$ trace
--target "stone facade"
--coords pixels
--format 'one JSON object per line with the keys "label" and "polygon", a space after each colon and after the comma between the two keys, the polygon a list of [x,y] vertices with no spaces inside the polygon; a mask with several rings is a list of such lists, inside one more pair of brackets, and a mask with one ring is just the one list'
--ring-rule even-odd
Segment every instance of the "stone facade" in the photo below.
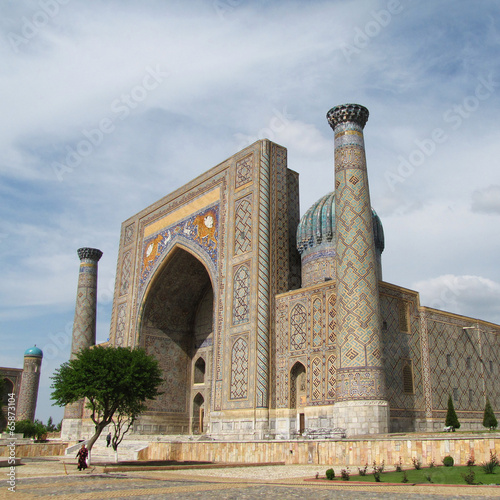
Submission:
{"label": "stone facade", "polygon": [[[418,293],[382,281],[381,255],[384,248],[383,227],[370,202],[363,137],[368,111],[360,105],[335,107],[328,116],[335,134],[336,191],[323,197],[299,222],[298,174],[287,168],[287,150],[267,140],[258,141],[122,223],[110,336],[111,345],[141,347],[158,359],[164,375],[161,396],[148,404],[148,409],[134,425],[135,434],[207,434],[214,439],[231,440],[292,439],[301,434],[319,436],[343,431],[349,436],[401,431],[442,429],[448,395],[452,395],[460,421],[465,428],[480,428],[486,396],[496,410],[500,408],[500,393],[494,382],[499,373],[500,326],[420,306]],[[84,425],[63,436],[74,439],[88,434],[89,422],[83,420]]]}

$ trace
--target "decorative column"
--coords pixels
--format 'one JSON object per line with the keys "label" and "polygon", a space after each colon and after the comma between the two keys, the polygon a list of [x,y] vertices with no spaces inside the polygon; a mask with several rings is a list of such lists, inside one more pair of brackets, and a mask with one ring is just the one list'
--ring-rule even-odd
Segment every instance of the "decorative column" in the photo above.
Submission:
{"label": "decorative column", "polygon": [[80,261],[80,265],[75,312],[72,336],[72,346],[70,359],[74,359],[80,350],[95,345],[96,339],[96,317],[97,295],[97,280],[98,262],[103,254],[100,250],[91,248],[81,248],[77,250]]}
{"label": "decorative column", "polygon": [[[90,248],[80,248],[77,252],[80,259],[80,264],[77,293],[75,312],[72,335],[72,343],[70,360],[76,358],[77,354],[80,350],[95,345],[96,339],[96,318],[97,296],[97,282],[98,262],[103,254],[101,250]],[[79,433],[80,423],[74,422],[71,424],[65,420],[70,419],[81,419],[83,412],[83,401],[79,401],[65,407],[64,419],[62,433],[67,438],[73,438]]]}
{"label": "decorative column", "polygon": [[382,353],[381,326],[376,256],[366,164],[363,132],[369,113],[365,107],[353,103],[332,108],[327,114],[327,119],[335,134],[335,214],[337,295],[337,337],[339,357],[339,365],[337,373],[337,394],[336,413],[339,427],[344,427],[349,435],[381,433],[388,432],[388,403],[386,399]]}
{"label": "decorative column", "polygon": [[39,385],[43,352],[35,346],[26,350],[24,356],[24,363],[17,411],[16,414],[16,421],[29,420],[34,422]]}

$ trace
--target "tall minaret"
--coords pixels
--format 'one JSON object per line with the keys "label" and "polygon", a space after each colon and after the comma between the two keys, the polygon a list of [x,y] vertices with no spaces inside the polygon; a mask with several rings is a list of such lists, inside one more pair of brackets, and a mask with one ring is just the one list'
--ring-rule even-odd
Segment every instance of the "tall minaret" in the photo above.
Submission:
{"label": "tall minaret", "polygon": [[[98,262],[103,254],[101,250],[90,248],[81,248],[77,251],[80,261],[79,276],[78,280],[76,304],[72,336],[72,343],[70,359],[74,359],[80,350],[95,345],[96,339],[96,318],[97,296],[97,282]],[[62,436],[67,439],[79,438],[80,421],[75,421],[71,422],[67,419],[81,419],[83,412],[83,401],[81,401],[65,406],[64,419],[62,429]]]}
{"label": "tall minaret", "polygon": [[24,361],[22,377],[16,417],[16,421],[27,420],[34,421],[38,392],[43,354],[38,347],[35,346],[26,350],[24,356]]}
{"label": "tall minaret", "polygon": [[327,114],[327,119],[335,134],[335,212],[337,299],[337,337],[339,357],[339,365],[337,373],[337,402],[335,406],[338,426],[346,428],[348,435],[380,433],[388,432],[389,407],[386,399],[382,351],[381,328],[376,255],[372,221],[372,215],[366,165],[363,131],[369,114],[365,107],[353,103],[332,108]]}

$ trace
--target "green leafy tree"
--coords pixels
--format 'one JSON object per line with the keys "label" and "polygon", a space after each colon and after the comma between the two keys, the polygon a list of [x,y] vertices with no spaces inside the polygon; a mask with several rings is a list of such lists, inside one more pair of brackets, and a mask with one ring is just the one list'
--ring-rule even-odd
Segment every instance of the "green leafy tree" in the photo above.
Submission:
{"label": "green leafy tree", "polygon": [[89,456],[95,442],[105,428],[121,415],[134,419],[146,408],[145,402],[159,395],[158,388],[162,381],[161,371],[155,358],[146,354],[145,350],[108,346],[97,346],[81,350],[75,358],[61,365],[54,373],[51,398],[60,406],[65,406],[85,398],[86,406],[91,411],[91,418],[95,426],[95,432],[88,442]]}
{"label": "green leafy tree", "polygon": [[53,424],[53,420],[51,416],[50,416],[47,422],[46,427],[48,432],[54,432],[56,429],[55,425]]}
{"label": "green leafy tree", "polygon": [[454,408],[453,401],[451,396],[450,394],[448,401],[448,406],[446,418],[445,425],[453,428],[453,432],[456,429],[460,428],[460,424],[456,413]]}
{"label": "green leafy tree", "polygon": [[498,426],[498,422],[496,418],[489,400],[487,397],[484,412],[483,422],[483,426],[491,430],[496,428]]}

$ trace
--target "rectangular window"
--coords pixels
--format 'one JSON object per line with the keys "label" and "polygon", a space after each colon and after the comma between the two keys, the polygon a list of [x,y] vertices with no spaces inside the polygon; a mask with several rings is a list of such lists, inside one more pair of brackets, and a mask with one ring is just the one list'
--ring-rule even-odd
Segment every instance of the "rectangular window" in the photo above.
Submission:
{"label": "rectangular window", "polygon": [[448,367],[451,367],[451,354],[447,354],[446,357],[446,362]]}
{"label": "rectangular window", "polygon": [[403,392],[407,394],[413,394],[414,392],[413,373],[412,360],[408,359],[402,359],[402,366],[403,388]]}
{"label": "rectangular window", "polygon": [[469,389],[469,403],[472,404],[473,402],[473,390],[471,389]]}
{"label": "rectangular window", "polygon": [[490,367],[489,369],[492,374],[493,370],[493,361],[490,360],[489,363],[489,367]]}
{"label": "rectangular window", "polygon": [[453,399],[456,403],[458,400],[458,388],[453,388]]}
{"label": "rectangular window", "polygon": [[471,357],[467,357],[466,360],[466,368],[469,369],[471,368]]}
{"label": "rectangular window", "polygon": [[409,322],[409,306],[408,302],[404,301],[400,301],[399,304],[399,327],[401,332],[406,333],[410,333]]}

